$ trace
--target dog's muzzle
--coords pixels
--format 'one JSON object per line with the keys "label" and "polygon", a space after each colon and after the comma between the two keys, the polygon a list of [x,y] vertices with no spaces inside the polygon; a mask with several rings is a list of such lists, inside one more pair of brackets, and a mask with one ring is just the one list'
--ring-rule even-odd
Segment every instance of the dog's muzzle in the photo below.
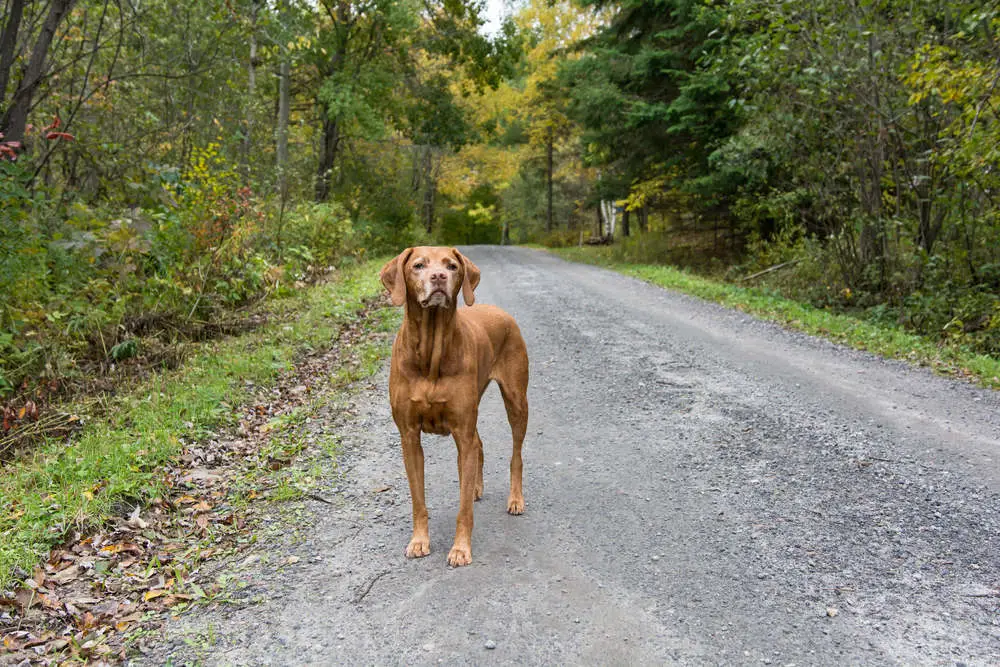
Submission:
{"label": "dog's muzzle", "polygon": [[437,289],[432,292],[424,299],[420,301],[421,306],[425,308],[434,307],[443,307],[449,304],[450,300],[446,292],[441,289]]}

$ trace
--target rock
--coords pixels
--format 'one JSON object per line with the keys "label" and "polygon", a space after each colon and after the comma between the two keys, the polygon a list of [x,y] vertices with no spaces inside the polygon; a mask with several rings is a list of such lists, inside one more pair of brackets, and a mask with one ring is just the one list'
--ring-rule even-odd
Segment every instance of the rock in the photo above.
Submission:
{"label": "rock", "polygon": [[486,649],[492,650],[496,648],[497,645],[495,641],[491,640],[487,640],[484,645]]}
{"label": "rock", "polygon": [[832,607],[828,607],[826,611],[826,615],[831,618],[835,617],[839,614],[839,610],[835,608]]}

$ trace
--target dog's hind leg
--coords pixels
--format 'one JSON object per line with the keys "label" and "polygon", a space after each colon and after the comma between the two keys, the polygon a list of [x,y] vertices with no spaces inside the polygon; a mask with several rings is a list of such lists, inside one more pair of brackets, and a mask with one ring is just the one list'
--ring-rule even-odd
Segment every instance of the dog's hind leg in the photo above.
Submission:
{"label": "dog's hind leg", "polygon": [[484,491],[483,469],[484,461],[484,451],[483,444],[477,430],[475,436],[475,441],[478,452],[478,461],[477,474],[474,493],[474,500],[478,501],[482,498]]}
{"label": "dog's hind leg", "polygon": [[507,506],[508,513],[515,515],[522,514],[525,506],[522,485],[523,468],[522,455],[522,447],[527,428],[528,416],[527,390],[528,386],[528,359],[523,340],[519,336],[515,341],[509,341],[504,360],[497,370],[495,379],[500,388],[512,432],[513,445],[510,466],[510,491]]}

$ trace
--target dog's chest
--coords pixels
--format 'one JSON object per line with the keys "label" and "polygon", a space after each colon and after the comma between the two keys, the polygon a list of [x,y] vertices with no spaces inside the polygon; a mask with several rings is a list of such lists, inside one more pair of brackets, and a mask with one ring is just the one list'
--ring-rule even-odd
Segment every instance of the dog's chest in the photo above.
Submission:
{"label": "dog's chest", "polygon": [[421,432],[440,435],[451,435],[451,429],[446,418],[447,400],[441,394],[436,384],[423,379],[414,386],[410,396],[411,406],[420,422]]}

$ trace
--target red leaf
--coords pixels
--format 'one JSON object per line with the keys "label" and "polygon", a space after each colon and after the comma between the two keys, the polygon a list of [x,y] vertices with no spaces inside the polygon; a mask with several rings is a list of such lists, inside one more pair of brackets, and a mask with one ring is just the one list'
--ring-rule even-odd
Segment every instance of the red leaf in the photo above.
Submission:
{"label": "red leaf", "polygon": [[61,126],[61,120],[57,113],[54,117],[52,124],[44,128],[45,131],[49,131],[57,129]]}
{"label": "red leaf", "polygon": [[74,141],[75,137],[69,133],[63,132],[48,132],[45,136],[46,140],[63,139],[69,141]]}

